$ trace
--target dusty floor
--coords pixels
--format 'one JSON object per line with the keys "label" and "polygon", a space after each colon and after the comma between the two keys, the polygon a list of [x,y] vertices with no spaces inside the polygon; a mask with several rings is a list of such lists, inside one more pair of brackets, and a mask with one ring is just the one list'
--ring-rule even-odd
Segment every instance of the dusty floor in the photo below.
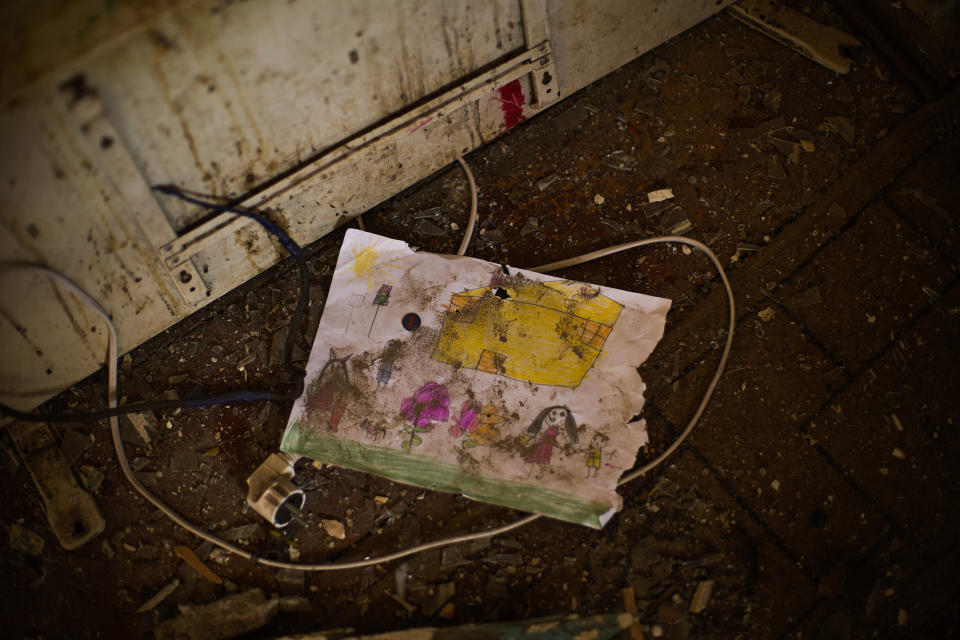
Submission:
{"label": "dusty floor", "polygon": [[[960,179],[957,92],[925,105],[866,49],[850,75],[836,76],[721,13],[648,54],[468,157],[480,187],[480,223],[469,254],[518,266],[531,266],[642,236],[660,235],[689,220],[689,234],[710,244],[727,267],[737,294],[738,321],[731,361],[710,407],[687,443],[659,470],[623,490],[625,509],[601,532],[546,520],[505,536],[364,570],[288,575],[211,552],[136,497],[117,469],[105,425],[76,424],[69,431],[91,435],[92,445],[59,430],[74,466],[104,474],[94,493],[108,523],[104,535],[74,553],[61,551],[46,524],[40,501],[22,466],[6,465],[0,520],[27,528],[47,541],[40,556],[4,549],[2,612],[7,637],[146,637],[182,603],[202,603],[248,587],[309,598],[311,611],[279,613],[256,637],[347,627],[363,632],[622,610],[621,589],[633,586],[644,625],[660,624],[667,638],[779,638],[941,637],[953,634],[960,608],[957,589],[960,477],[958,466],[960,290],[958,286]],[[307,491],[306,523],[277,533],[244,506],[246,476],[278,445],[288,407],[263,405],[159,412],[151,448],[130,431],[128,449],[140,476],[190,519],[220,533],[246,525],[247,544],[264,555],[313,561],[351,559],[513,520],[515,512],[302,461],[298,479]],[[280,369],[271,348],[295,301],[296,270],[284,263],[134,351],[122,367],[121,394],[133,399],[274,384]],[[671,247],[637,251],[568,271],[568,277],[674,299],[663,343],[643,366],[653,456],[684,426],[713,371],[724,336],[725,299],[707,260]],[[453,167],[366,214],[367,229],[437,252],[454,252],[470,198],[461,171]],[[313,321],[318,317],[343,232],[310,247]],[[49,406],[78,411],[99,407],[105,394],[102,373],[62,394]],[[227,585],[210,584],[171,552],[174,544],[193,546]],[[675,206],[665,211],[643,206],[648,190],[672,187]],[[136,608],[177,577],[182,585],[153,611],[135,615]],[[707,610],[690,614],[691,597],[704,579],[716,581]],[[347,522],[347,539],[334,541],[318,525],[322,517]],[[626,168],[609,166],[613,151],[629,156]],[[304,326],[303,355],[313,338]]]}

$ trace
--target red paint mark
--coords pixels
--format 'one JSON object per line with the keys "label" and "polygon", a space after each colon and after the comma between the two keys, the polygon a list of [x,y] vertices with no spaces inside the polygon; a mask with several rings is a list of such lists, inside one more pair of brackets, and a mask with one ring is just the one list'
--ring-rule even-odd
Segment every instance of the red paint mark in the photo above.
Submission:
{"label": "red paint mark", "polygon": [[519,79],[517,79],[498,89],[504,121],[506,129],[510,129],[527,120],[523,113],[523,107],[525,103],[525,99]]}
{"label": "red paint mark", "polygon": [[430,116],[432,117],[427,118],[422,121],[409,131],[409,135],[410,134],[414,133],[419,130],[425,126],[434,119],[434,116]]}

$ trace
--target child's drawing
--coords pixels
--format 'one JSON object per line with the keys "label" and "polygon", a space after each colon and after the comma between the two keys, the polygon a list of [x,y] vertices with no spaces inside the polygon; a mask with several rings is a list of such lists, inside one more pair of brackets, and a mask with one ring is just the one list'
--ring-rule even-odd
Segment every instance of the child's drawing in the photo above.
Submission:
{"label": "child's drawing", "polygon": [[390,282],[392,270],[400,268],[399,262],[403,261],[408,256],[394,253],[396,249],[388,249],[386,239],[379,239],[365,246],[360,246],[360,241],[349,249],[352,255],[350,259],[342,264],[338,264],[335,274],[351,274],[348,284],[359,280],[365,283],[366,291],[373,291],[376,286],[385,282]]}
{"label": "child's drawing", "polygon": [[449,397],[446,387],[434,381],[428,381],[417,390],[412,396],[403,398],[400,409],[400,414],[404,421],[403,430],[411,436],[401,444],[401,448],[409,452],[417,445],[422,444],[422,438],[416,434],[433,431],[435,423],[446,421],[449,417]]}
{"label": "child's drawing", "polygon": [[599,293],[599,289],[568,281],[528,282],[506,286],[480,288],[453,294],[445,314],[443,328],[432,357],[436,360],[460,367],[540,384],[575,388],[580,385],[588,369],[594,364],[622,309],[621,304]]}
{"label": "child's drawing", "polygon": [[375,377],[376,389],[378,392],[385,388],[390,381],[393,375],[399,368],[396,364],[396,360],[402,351],[403,343],[401,340],[394,339],[388,341],[378,359],[378,365]]}
{"label": "child's drawing", "polygon": [[361,427],[367,435],[374,440],[378,440],[386,435],[386,428],[381,424],[372,422],[369,420],[362,420]]}
{"label": "child's drawing", "polygon": [[381,360],[376,375],[376,387],[378,391],[387,385],[392,375],[394,367],[393,361]]}
{"label": "child's drawing", "polygon": [[500,426],[506,419],[500,408],[489,404],[482,407],[477,403],[471,400],[467,400],[462,405],[460,415],[454,425],[450,427],[450,434],[458,437],[466,435],[461,445],[465,448],[488,445],[499,439],[501,435]]}
{"label": "child's drawing", "polygon": [[316,417],[311,421],[325,424],[326,428],[332,431],[336,431],[348,405],[348,396],[352,388],[350,384],[346,363],[352,355],[338,358],[331,347],[329,351],[329,358],[307,392],[307,406],[315,412]]}
{"label": "child's drawing", "polygon": [[538,477],[542,476],[546,466],[550,464],[553,450],[562,427],[568,437],[575,445],[579,440],[576,422],[567,406],[552,406],[541,411],[525,432],[528,438],[538,438],[529,448],[524,462],[540,464],[540,470]]}
{"label": "child's drawing", "polygon": [[369,337],[378,314],[381,307],[388,304],[393,285],[385,284],[381,284],[374,299],[373,304],[376,307],[375,312],[368,331],[368,337]]}
{"label": "child's drawing", "polygon": [[603,454],[603,448],[609,443],[609,437],[603,433],[598,431],[593,436],[590,440],[586,464],[587,470],[586,478],[591,477],[591,470],[593,470],[593,476],[596,477],[599,473],[602,462]]}
{"label": "child's drawing", "polygon": [[648,441],[643,420],[631,420],[642,411],[645,386],[636,369],[661,338],[669,301],[608,287],[570,281],[463,256],[440,256],[413,249],[406,243],[351,229],[345,233],[308,364],[305,391],[293,407],[281,450],[408,483],[600,528],[622,504],[616,490],[619,475],[634,465],[637,449]]}
{"label": "child's drawing", "polygon": [[353,312],[363,306],[366,296],[362,294],[351,294],[346,302],[350,309],[347,321],[344,327],[344,334],[348,331],[352,323]]}

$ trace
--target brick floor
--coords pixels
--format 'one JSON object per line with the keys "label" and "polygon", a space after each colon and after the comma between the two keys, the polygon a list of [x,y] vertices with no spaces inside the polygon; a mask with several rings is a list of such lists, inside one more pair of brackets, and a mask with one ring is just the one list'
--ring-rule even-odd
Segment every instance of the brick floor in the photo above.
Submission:
{"label": "brick floor", "polygon": [[866,209],[853,225],[822,250],[788,282],[773,292],[790,306],[800,294],[814,287],[819,290],[823,303],[800,306],[793,303],[792,313],[851,371],[857,370],[889,341],[893,332],[916,317],[931,302],[925,288],[939,293],[954,276],[951,267],[915,233],[884,203],[875,203]]}

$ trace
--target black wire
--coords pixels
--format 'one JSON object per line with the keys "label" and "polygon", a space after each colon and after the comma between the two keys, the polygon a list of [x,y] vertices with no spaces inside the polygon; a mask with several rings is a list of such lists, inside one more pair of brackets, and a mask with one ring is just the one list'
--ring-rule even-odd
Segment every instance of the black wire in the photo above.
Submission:
{"label": "black wire", "polygon": [[298,299],[284,347],[284,366],[293,378],[293,386],[289,391],[281,393],[267,390],[251,390],[243,389],[215,394],[201,395],[174,400],[158,400],[137,402],[118,407],[89,412],[68,414],[58,413],[37,413],[25,412],[0,404],[0,414],[19,420],[31,422],[72,422],[103,419],[109,417],[150,410],[194,407],[269,401],[282,402],[296,400],[303,392],[305,371],[293,364],[293,350],[309,299],[310,275],[302,249],[279,225],[259,214],[238,208],[211,203],[189,196],[173,185],[160,185],[153,188],[159,192],[177,197],[187,202],[204,207],[209,210],[231,213],[249,218],[257,222],[273,235],[296,262],[299,268],[300,278]]}

